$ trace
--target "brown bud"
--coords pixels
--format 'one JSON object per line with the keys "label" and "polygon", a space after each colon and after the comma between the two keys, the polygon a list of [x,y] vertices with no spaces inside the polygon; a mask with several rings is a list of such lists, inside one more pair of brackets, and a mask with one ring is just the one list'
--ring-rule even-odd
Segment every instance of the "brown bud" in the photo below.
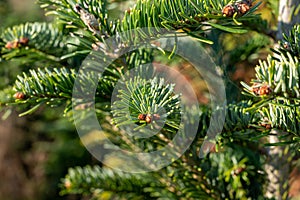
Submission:
{"label": "brown bud", "polygon": [[139,114],[138,117],[139,120],[145,120],[146,118],[146,114]]}
{"label": "brown bud", "polygon": [[269,85],[265,84],[261,86],[259,91],[259,95],[262,95],[260,96],[265,95],[269,95],[272,91]]}
{"label": "brown bud", "polygon": [[23,37],[18,40],[17,39],[13,41],[10,41],[6,43],[5,48],[9,49],[13,49],[18,48],[21,46],[26,46],[28,44],[29,40],[29,38]]}
{"label": "brown bud", "polygon": [[14,49],[19,47],[20,45],[19,41],[17,40],[15,40],[12,45],[13,50]]}
{"label": "brown bud", "polygon": [[254,94],[258,95],[259,90],[260,86],[260,84],[258,83],[254,83],[251,88],[251,90]]}
{"label": "brown bud", "polygon": [[16,92],[13,97],[16,99],[25,99],[26,97],[24,93],[20,92]]}
{"label": "brown bud", "polygon": [[271,129],[272,128],[271,124],[262,124],[262,126],[263,126],[267,129]]}
{"label": "brown bud", "polygon": [[252,87],[252,92],[257,95],[261,96],[266,95],[268,95],[272,93],[272,90],[270,86],[266,83],[261,83],[263,84],[258,83],[254,83]]}
{"label": "brown bud", "polygon": [[23,37],[19,39],[19,43],[22,45],[26,46],[28,43],[29,42],[29,38]]}
{"label": "brown bud", "polygon": [[18,40],[14,40],[16,41],[11,41],[6,43],[5,48],[9,49],[13,49],[18,48],[20,44]]}
{"label": "brown bud", "polygon": [[5,48],[10,49],[12,49],[13,43],[11,42],[7,42],[5,46]]}
{"label": "brown bud", "polygon": [[151,123],[152,119],[151,115],[149,114],[147,114],[145,119],[146,123],[149,123],[147,124]]}
{"label": "brown bud", "polygon": [[236,6],[238,10],[239,14],[243,15],[249,11],[250,7],[248,4],[244,3],[237,3]]}
{"label": "brown bud", "polygon": [[70,189],[72,185],[70,180],[65,180],[64,183],[64,185],[66,189]]}
{"label": "brown bud", "polygon": [[261,126],[266,128],[267,129],[271,129],[272,127],[271,123],[267,117],[266,117],[258,124]]}
{"label": "brown bud", "polygon": [[235,9],[233,5],[231,4],[229,4],[225,6],[224,7],[222,10],[223,15],[225,15],[227,17],[232,17],[235,12]]}

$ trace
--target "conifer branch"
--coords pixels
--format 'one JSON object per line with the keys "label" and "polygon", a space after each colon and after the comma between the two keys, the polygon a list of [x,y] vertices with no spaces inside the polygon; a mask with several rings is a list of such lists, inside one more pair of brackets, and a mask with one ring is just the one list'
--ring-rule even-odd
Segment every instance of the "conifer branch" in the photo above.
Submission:
{"label": "conifer branch", "polygon": [[[205,0],[198,1],[192,0],[177,0],[173,1],[163,0],[146,0],[148,1],[139,0],[133,8],[124,11],[124,16],[122,20],[109,21],[106,8],[106,1],[93,1],[88,4],[85,0],[79,4],[74,0],[65,1],[59,5],[55,0],[41,0],[39,1],[43,8],[51,9],[48,13],[57,15],[63,22],[67,26],[71,28],[78,27],[85,28],[94,34],[94,40],[100,40],[106,37],[115,35],[118,32],[124,32],[130,30],[137,30],[134,35],[128,35],[127,41],[133,41],[137,38],[147,39],[160,34],[162,28],[174,31],[182,31],[189,35],[197,37],[203,42],[212,43],[206,38],[205,33],[213,29],[217,29],[233,33],[244,33],[247,26],[243,26],[243,22],[255,21],[261,18],[253,12],[255,12],[260,3],[252,4],[252,1],[238,2],[233,7],[237,9],[232,11],[235,14],[227,15],[223,9],[229,4],[229,0],[223,0],[219,1],[215,0],[211,1]],[[150,29],[148,32],[140,30],[145,27],[152,27],[157,30]],[[245,10],[241,11],[238,8],[245,4]],[[91,24],[97,25],[92,28]]]}
{"label": "conifer branch", "polygon": [[37,22],[33,23],[27,23],[8,28],[2,32],[1,37],[3,41],[1,47],[1,59],[6,60],[17,58],[23,58],[27,59],[32,62],[33,61],[44,59],[51,61],[56,63],[60,61],[60,56],[65,53],[68,52],[68,48],[66,44],[66,38],[59,29],[52,24],[46,23],[40,23]]}
{"label": "conifer branch", "polygon": [[70,168],[68,173],[63,181],[63,187],[62,194],[93,194],[99,197],[105,194],[118,197],[129,197],[133,195],[138,198],[147,197],[151,198],[151,193],[146,190],[150,187],[155,187],[159,188],[163,186],[160,182],[149,174],[135,174],[127,173],[119,171],[114,171],[108,168],[101,168],[97,166],[92,167],[88,166],[83,168],[78,167],[71,169]]}
{"label": "conifer branch", "polygon": [[[272,57],[268,57],[267,61],[260,61],[259,65],[256,68],[256,79],[252,80],[252,86],[242,83],[247,94],[253,97],[256,101],[251,107],[247,109],[250,112],[256,112],[260,114],[259,124],[269,129],[274,128],[289,132],[289,133],[298,137],[299,127],[299,122],[300,88],[299,81],[300,67],[298,50],[299,46],[299,26],[294,26],[293,30],[291,30],[289,37],[285,36],[283,44],[287,46],[282,45],[279,51],[275,50],[276,55]],[[297,142],[295,138],[295,140],[289,142]]]}

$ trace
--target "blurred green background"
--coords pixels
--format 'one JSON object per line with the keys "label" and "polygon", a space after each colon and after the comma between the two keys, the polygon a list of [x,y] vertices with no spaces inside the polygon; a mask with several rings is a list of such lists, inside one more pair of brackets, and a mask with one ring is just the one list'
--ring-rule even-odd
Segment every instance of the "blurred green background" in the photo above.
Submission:
{"label": "blurred green background", "polygon": [[[33,115],[26,117],[19,118],[17,109],[5,120],[0,122],[0,175],[1,179],[0,188],[0,200],[29,200],[38,199],[42,200],[69,199],[79,199],[75,196],[63,197],[59,196],[59,183],[61,178],[66,174],[69,167],[78,165],[82,166],[93,162],[90,155],[81,144],[72,123],[62,116],[63,110],[59,108],[54,109],[44,108]],[[1,30],[11,26],[26,22],[43,21],[48,21],[52,18],[46,18],[42,9],[41,10],[34,0],[0,0],[0,24]],[[0,62],[0,88],[10,84],[15,81],[15,77],[21,70],[26,71],[27,63],[7,62]],[[5,110],[1,110],[0,117],[5,117]]]}

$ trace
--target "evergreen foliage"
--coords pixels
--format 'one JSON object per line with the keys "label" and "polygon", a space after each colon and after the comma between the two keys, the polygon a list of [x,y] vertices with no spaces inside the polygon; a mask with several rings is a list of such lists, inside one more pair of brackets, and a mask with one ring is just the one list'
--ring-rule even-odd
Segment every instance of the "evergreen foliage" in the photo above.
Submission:
{"label": "evergreen foliage", "polygon": [[60,60],[59,56],[67,52],[66,39],[61,31],[56,27],[52,24],[35,22],[36,23],[27,23],[7,28],[1,35],[2,43],[1,59],[8,60],[17,58],[28,59],[28,61],[34,62],[36,58],[37,60],[45,59],[50,60],[55,62],[59,62]]}
{"label": "evergreen foliage", "polygon": [[[107,167],[91,166],[71,168],[62,182],[62,194],[77,194],[86,195],[94,199],[264,199],[265,173],[262,166],[267,162],[258,152],[267,145],[287,145],[294,144],[298,148],[300,128],[299,90],[300,58],[300,25],[294,26],[289,35],[285,35],[280,47],[275,53],[259,63],[255,69],[256,75],[250,84],[242,83],[247,100],[231,103],[218,109],[227,113],[222,131],[214,138],[210,138],[213,145],[209,147],[210,152],[205,158],[199,159],[199,152],[209,126],[212,110],[208,105],[202,105],[198,108],[186,107],[187,115],[181,113],[181,96],[174,93],[174,85],[161,78],[147,79],[143,75],[145,71],[138,71],[135,77],[129,78],[125,75],[128,71],[155,60],[155,56],[164,56],[158,45],[153,49],[139,47],[131,51],[132,46],[148,42],[169,31],[174,31],[181,37],[191,37],[203,45],[219,43],[212,38],[214,34],[230,33],[239,34],[254,31],[264,34],[253,44],[254,39],[248,41],[251,46],[243,51],[232,52],[232,65],[243,57],[269,44],[264,39],[267,34],[263,29],[267,27],[266,22],[255,12],[260,4],[252,1],[206,0],[138,0],[133,8],[125,10],[121,19],[110,19],[109,1],[100,0],[39,0],[39,4],[51,15],[55,16],[54,23],[26,23],[4,30],[1,35],[1,62],[17,59],[32,63],[41,61],[53,64],[51,68],[46,65],[38,68],[33,67],[18,76],[13,86],[9,86],[0,93],[0,106],[11,105],[25,105],[26,110],[21,115],[31,114],[44,104],[53,107],[65,105],[64,115],[72,117],[72,101],[76,101],[74,109],[85,111],[95,106],[97,117],[105,126],[103,132],[117,144],[130,150],[137,146],[148,152],[166,146],[181,127],[180,121],[185,117],[191,118],[189,122],[199,124],[196,137],[185,153],[167,167],[153,172],[134,174],[113,170]],[[150,140],[135,138],[126,138],[123,133],[122,126],[133,125],[137,131],[149,126],[155,130],[157,125],[164,124],[163,128],[157,130],[158,134]],[[285,133],[277,144],[271,144],[265,140],[272,132],[272,128]],[[95,93],[77,93],[73,96],[75,82],[79,78],[83,88],[75,88],[78,92],[95,86]],[[117,81],[121,81],[123,87],[118,88],[119,95],[114,104],[109,106]],[[80,64],[90,64],[99,74],[93,72],[83,73],[78,68]],[[110,63],[107,68],[98,67],[97,62]],[[176,51],[176,45],[169,53],[171,58]],[[89,97],[94,95],[95,102],[91,102]],[[113,147],[103,146],[104,151]],[[213,67],[212,71],[221,70]],[[225,75],[227,69],[222,69]]]}

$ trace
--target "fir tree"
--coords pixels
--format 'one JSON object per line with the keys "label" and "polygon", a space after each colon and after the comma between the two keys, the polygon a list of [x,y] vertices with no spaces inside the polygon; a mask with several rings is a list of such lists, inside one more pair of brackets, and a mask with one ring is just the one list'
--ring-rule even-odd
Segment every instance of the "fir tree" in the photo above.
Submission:
{"label": "fir tree", "polygon": [[[2,90],[0,94],[1,106],[7,110],[17,105],[25,110],[19,116],[31,114],[44,105],[55,107],[63,105],[65,109],[63,115],[73,120],[83,143],[95,157],[103,162],[103,166],[72,167],[61,183],[61,194],[76,194],[85,195],[94,199],[288,199],[288,177],[283,177],[274,193],[270,192],[269,171],[265,166],[272,164],[266,151],[267,147],[281,146],[285,149],[278,158],[281,163],[296,160],[295,152],[299,150],[299,122],[300,26],[296,25],[279,41],[280,47],[274,48],[266,60],[260,60],[255,69],[255,78],[249,83],[242,82],[242,92],[229,76],[233,66],[266,46],[270,47],[275,36],[270,25],[257,12],[260,2],[249,0],[236,1],[220,0],[138,0],[133,7],[125,10],[119,19],[114,18],[109,6],[114,2],[102,0],[38,0],[39,5],[46,10],[46,14],[55,16],[52,22],[38,22],[21,24],[5,29],[1,34],[1,62],[10,62],[16,60],[31,66],[18,76],[14,84]],[[204,58],[192,55],[212,55],[201,74],[206,82],[210,96],[209,103],[199,105],[198,99],[188,95],[178,93],[178,84],[171,81],[181,77],[177,70],[164,71],[155,63],[174,63],[178,67],[189,62],[195,65],[202,63]],[[227,47],[231,40],[226,37],[238,37],[242,34],[254,35],[240,48],[229,51]],[[199,72],[191,70],[187,75],[191,77]],[[276,144],[269,139],[276,135]],[[193,54],[195,49],[202,54]],[[213,88],[224,84],[224,88]],[[195,79],[194,86],[201,79]],[[299,10],[299,6],[294,8],[295,12]],[[227,97],[223,102],[222,95]],[[125,150],[120,152],[116,147]],[[182,91],[189,91],[188,87]]]}

